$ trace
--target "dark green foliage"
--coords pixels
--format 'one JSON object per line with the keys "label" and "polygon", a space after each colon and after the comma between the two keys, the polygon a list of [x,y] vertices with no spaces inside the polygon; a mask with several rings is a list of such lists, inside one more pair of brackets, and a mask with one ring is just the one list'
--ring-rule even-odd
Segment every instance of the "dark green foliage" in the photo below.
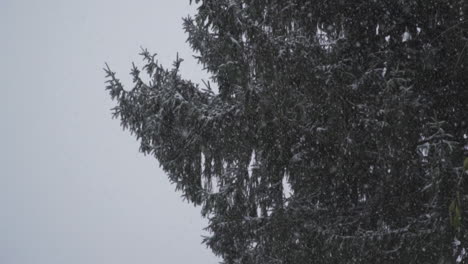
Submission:
{"label": "dark green foliage", "polygon": [[202,214],[209,219],[207,245],[227,263],[449,263],[466,258],[463,253],[467,245],[467,181],[463,179],[462,167],[463,161],[462,145],[468,122],[468,20],[464,18],[468,1],[443,0],[355,1],[260,0],[252,1],[231,0],[199,1],[198,15],[184,21],[190,45],[199,55],[198,60],[212,75],[219,88],[218,94],[180,78],[178,71],[181,61],[177,59],[172,70],[165,70],[147,50],[142,53],[146,62],[144,68],[151,79],[150,83],[143,83],[135,66],[132,71],[135,87],[127,92],[111,70],[107,69],[110,95],[118,102],[113,114],[141,141],[141,151],[155,156],[171,179],[189,201],[202,206]]}

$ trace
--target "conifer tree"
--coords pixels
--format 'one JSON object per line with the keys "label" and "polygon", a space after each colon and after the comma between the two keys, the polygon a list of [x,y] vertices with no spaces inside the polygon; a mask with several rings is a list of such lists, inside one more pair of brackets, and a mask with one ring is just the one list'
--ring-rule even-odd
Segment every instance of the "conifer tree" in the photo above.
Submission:
{"label": "conifer tree", "polygon": [[107,69],[109,95],[117,102],[113,115],[141,141],[140,151],[155,156],[171,180],[189,201],[201,206],[203,216],[208,218],[210,235],[204,241],[226,264],[237,263],[446,263],[466,261],[467,242],[468,183],[463,174],[463,138],[467,134],[468,111],[468,1],[452,0],[345,1],[339,0],[196,0],[198,14],[183,20],[189,43],[220,90],[214,93],[209,86],[202,87],[180,77],[181,59],[177,58],[171,70],[159,65],[154,55],[146,50],[141,51],[145,64],[142,69],[151,79],[147,84],[140,77],[141,71],[134,65],[131,72],[135,86],[127,91],[111,69]]}

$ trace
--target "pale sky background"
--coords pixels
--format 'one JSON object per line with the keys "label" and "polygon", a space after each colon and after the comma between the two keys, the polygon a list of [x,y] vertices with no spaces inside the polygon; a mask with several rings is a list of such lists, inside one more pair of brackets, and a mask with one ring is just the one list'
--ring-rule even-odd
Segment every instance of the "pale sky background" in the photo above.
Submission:
{"label": "pale sky background", "polygon": [[140,45],[158,53],[161,64],[170,66],[178,51],[184,60],[181,71],[185,77],[196,82],[207,77],[193,59],[182,28],[182,18],[196,9],[189,6],[189,0],[135,0],[131,1],[97,0],[64,1],[42,0],[0,0],[0,205],[0,264],[51,264],[190,263],[215,263],[219,261],[201,242],[206,221],[201,218],[199,209],[183,201],[153,158],[144,156],[138,152],[138,142],[126,131],[122,131],[118,120],[112,119],[110,108],[114,106],[105,90],[103,66],[106,61],[125,83],[130,84],[129,72],[132,60],[141,66]]}

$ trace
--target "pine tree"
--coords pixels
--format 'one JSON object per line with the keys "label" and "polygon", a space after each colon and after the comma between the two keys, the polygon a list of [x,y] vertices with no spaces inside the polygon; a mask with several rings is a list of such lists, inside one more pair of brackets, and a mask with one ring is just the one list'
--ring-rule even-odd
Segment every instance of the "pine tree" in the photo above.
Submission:
{"label": "pine tree", "polygon": [[172,69],[166,69],[146,50],[141,51],[146,65],[142,68],[152,81],[145,83],[140,77],[140,70],[134,65],[131,71],[135,86],[128,91],[107,66],[108,89],[117,106],[113,109],[115,117],[140,140],[142,153],[154,155],[170,178],[186,199],[202,207],[202,215],[209,219],[207,245],[228,264],[233,263],[449,263],[466,259],[467,242],[467,181],[463,176],[463,138],[466,134],[468,113],[468,1],[443,0],[355,1],[329,0],[197,0],[198,14],[183,21],[191,48],[200,55],[196,58],[211,74],[219,89],[219,94],[183,79],[178,72],[182,60],[177,58]]}

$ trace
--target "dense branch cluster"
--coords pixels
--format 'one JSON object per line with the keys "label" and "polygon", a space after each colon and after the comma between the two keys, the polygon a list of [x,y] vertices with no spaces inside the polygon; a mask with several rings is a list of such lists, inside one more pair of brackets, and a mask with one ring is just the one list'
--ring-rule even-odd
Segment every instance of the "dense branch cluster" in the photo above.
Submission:
{"label": "dense branch cluster", "polygon": [[315,0],[198,0],[198,14],[183,21],[189,42],[201,64],[210,72],[220,92],[213,92],[209,86],[204,89],[180,76],[178,71],[182,60],[177,58],[171,70],[164,69],[147,50],[143,50],[144,68],[151,81],[144,82],[137,67],[133,66],[134,88],[126,90],[110,69],[106,68],[110,94],[117,103],[113,113],[141,142],[141,151],[155,156],[171,180],[189,201],[202,206],[202,214],[209,219],[210,236],[204,242],[227,263],[450,263],[455,260],[463,261],[468,240],[466,232],[467,184],[461,168],[463,161],[462,147],[468,120],[468,20],[464,19],[468,5],[458,0],[341,1]]}

